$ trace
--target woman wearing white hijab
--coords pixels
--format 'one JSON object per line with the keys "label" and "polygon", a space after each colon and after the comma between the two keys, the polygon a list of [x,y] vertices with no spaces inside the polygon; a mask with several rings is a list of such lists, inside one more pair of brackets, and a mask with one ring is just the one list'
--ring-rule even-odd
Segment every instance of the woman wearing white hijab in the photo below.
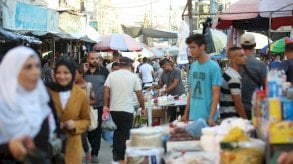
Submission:
{"label": "woman wearing white hijab", "polygon": [[55,128],[55,122],[49,105],[48,104],[50,98],[44,85],[40,78],[40,61],[35,51],[27,47],[21,46],[12,49],[5,55],[0,66],[0,155],[6,154],[11,155],[17,160],[23,160],[27,154],[27,149],[35,147],[40,150],[48,153],[49,144],[48,140]]}

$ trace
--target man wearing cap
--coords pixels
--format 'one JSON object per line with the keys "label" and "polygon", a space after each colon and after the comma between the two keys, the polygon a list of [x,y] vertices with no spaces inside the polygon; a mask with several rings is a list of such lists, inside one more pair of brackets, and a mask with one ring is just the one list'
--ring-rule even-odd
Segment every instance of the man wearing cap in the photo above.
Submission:
{"label": "man wearing cap", "polygon": [[248,119],[251,119],[251,110],[252,106],[251,102],[253,93],[257,88],[265,88],[266,77],[267,73],[267,68],[265,64],[255,58],[254,49],[256,45],[255,39],[254,35],[247,33],[246,33],[241,36],[240,41],[240,42],[242,49],[243,47],[244,53],[247,57],[247,64],[244,65],[240,71],[242,86],[241,92],[242,98],[242,102],[244,106]]}
{"label": "man wearing cap", "polygon": [[[114,122],[117,126],[117,128],[114,132],[113,141],[113,157],[114,161],[124,160],[125,151],[126,147],[126,140],[128,140],[130,135],[130,129],[132,128],[134,107],[133,104],[133,92],[135,92],[137,96],[143,114],[145,112],[143,95],[140,83],[136,75],[130,71],[131,67],[133,61],[126,57],[120,58],[120,69],[110,74],[107,79],[104,86],[104,94],[103,99],[104,105],[103,110],[106,112],[110,110],[111,116]],[[108,101],[110,98],[110,102]]]}

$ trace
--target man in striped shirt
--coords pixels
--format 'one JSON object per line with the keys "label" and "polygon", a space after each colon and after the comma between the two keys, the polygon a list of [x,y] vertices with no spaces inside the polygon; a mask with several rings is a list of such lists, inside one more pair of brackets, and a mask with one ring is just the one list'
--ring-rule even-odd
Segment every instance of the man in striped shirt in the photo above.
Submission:
{"label": "man in striped shirt", "polygon": [[220,103],[220,115],[221,119],[232,117],[241,117],[246,119],[247,117],[246,113],[241,100],[241,77],[239,73],[240,70],[243,65],[247,63],[247,58],[244,54],[244,50],[239,47],[231,47],[228,51],[228,57],[230,61],[230,67],[226,68],[228,69],[223,73],[221,90]]}

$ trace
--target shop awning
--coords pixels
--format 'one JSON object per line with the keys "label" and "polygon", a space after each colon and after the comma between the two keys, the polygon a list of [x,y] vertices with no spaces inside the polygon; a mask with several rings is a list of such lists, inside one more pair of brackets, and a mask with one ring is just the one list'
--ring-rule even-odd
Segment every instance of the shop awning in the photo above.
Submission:
{"label": "shop awning", "polygon": [[58,40],[58,39],[67,40],[72,40],[76,41],[78,40],[90,43],[96,43],[98,42],[94,40],[88,35],[83,34],[79,33],[72,33],[58,32],[39,31],[23,30],[18,30],[20,31],[16,31],[19,33],[32,36],[41,37],[52,37]]}
{"label": "shop awning", "polygon": [[23,35],[16,32],[9,31],[4,29],[0,28],[0,34],[1,38],[5,39],[3,40],[19,41],[24,41],[30,44],[42,44],[42,42],[37,38],[30,36]]}

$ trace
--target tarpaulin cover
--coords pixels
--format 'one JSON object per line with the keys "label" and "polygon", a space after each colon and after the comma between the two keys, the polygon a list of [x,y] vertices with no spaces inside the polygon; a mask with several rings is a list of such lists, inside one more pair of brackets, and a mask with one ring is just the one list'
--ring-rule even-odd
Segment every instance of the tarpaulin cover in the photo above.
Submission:
{"label": "tarpaulin cover", "polygon": [[140,27],[132,26],[121,25],[124,32],[125,33],[133,37],[134,38],[138,37],[139,35],[143,35],[147,37],[158,38],[178,38],[177,33],[164,31],[149,29]]}

